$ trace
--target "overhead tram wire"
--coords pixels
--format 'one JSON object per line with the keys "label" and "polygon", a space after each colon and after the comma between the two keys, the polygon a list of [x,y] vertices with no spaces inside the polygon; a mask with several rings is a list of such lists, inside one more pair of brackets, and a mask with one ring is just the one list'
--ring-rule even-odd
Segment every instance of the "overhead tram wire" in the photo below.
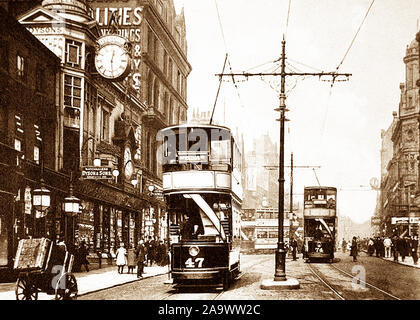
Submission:
{"label": "overhead tram wire", "polygon": [[[364,17],[355,34],[341,61],[340,62],[337,66],[335,72],[338,72],[353,45],[367,17],[375,1],[376,0],[372,0],[372,1],[366,12]],[[330,88],[327,103],[326,110],[322,127],[321,139],[322,141],[325,134],[325,130],[327,117],[328,116],[329,106],[332,94],[332,89],[334,85],[335,81],[335,78],[333,78]]]}
{"label": "overhead tram wire", "polygon": [[[227,57],[228,55],[228,51],[225,37],[220,15],[217,3],[217,0],[215,0],[215,5],[217,13],[219,24],[225,48],[226,54]],[[239,89],[233,75],[232,74],[232,78],[233,84],[237,92],[239,101],[242,108],[244,108],[241,97],[240,96]],[[230,72],[233,73],[232,67],[230,62],[229,58],[227,58],[227,62],[229,66]]]}

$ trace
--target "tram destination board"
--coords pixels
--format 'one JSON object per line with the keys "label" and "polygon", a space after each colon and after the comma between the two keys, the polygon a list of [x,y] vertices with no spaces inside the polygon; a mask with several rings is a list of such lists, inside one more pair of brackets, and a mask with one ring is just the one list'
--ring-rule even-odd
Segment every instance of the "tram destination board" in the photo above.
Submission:
{"label": "tram destination board", "polygon": [[112,179],[113,177],[112,172],[112,168],[110,167],[83,167],[82,172],[81,178],[84,179],[93,179],[97,180],[104,179]]}

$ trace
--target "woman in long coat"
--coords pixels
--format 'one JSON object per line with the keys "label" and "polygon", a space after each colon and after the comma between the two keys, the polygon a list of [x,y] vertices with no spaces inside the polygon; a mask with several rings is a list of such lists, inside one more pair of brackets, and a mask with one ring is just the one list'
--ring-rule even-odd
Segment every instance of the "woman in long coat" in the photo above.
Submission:
{"label": "woman in long coat", "polygon": [[350,252],[350,256],[354,257],[353,258],[353,261],[357,261],[358,247],[357,240],[355,236],[352,239],[351,247]]}
{"label": "woman in long coat", "polygon": [[124,247],[124,243],[121,243],[120,247],[116,252],[116,263],[118,267],[118,273],[122,274],[123,272],[124,267],[127,263],[127,251]]}

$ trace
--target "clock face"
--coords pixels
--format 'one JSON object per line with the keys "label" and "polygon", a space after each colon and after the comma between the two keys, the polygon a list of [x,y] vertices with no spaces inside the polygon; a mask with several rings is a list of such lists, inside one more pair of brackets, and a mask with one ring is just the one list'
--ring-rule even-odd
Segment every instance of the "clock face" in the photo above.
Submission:
{"label": "clock face", "polygon": [[106,44],[98,50],[95,59],[95,65],[97,70],[100,75],[108,79],[115,79],[121,77],[129,71],[129,56],[125,49],[119,45],[115,44]]}
{"label": "clock face", "polygon": [[130,178],[133,172],[133,164],[132,162],[131,151],[129,147],[126,147],[124,153],[124,158],[125,172],[125,176],[129,178]]}

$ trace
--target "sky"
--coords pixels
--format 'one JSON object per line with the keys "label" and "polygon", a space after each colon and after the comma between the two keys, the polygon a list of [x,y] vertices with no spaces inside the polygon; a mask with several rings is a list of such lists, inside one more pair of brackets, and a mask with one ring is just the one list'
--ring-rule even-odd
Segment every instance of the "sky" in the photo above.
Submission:
{"label": "sky", "polygon": [[[226,52],[229,58],[225,72],[273,72],[279,65],[276,61],[281,56],[281,42],[284,36],[286,43],[287,71],[304,72],[331,72],[340,66],[338,72],[353,74],[347,81],[332,83],[316,77],[288,77],[286,82],[288,117],[285,140],[285,162],[289,161],[292,151],[295,165],[320,166],[316,173],[321,185],[338,187],[337,205],[340,214],[348,216],[358,223],[368,221],[375,211],[377,192],[368,187],[372,177],[380,178],[380,140],[381,129],[387,129],[392,121],[392,112],[397,111],[400,97],[399,84],[405,81],[405,66],[403,62],[406,48],[415,38],[420,18],[420,0],[375,0],[351,48],[351,43],[373,0],[290,0],[290,11],[289,0],[174,0],[177,11],[184,7],[188,49],[187,56],[192,68],[187,85],[187,102],[189,106],[189,118],[193,109],[204,111],[211,110],[215,102],[219,79],[215,74],[221,73]],[[275,141],[279,141],[279,122],[275,121],[279,116],[274,110],[279,104],[280,77],[254,77],[246,79],[237,77],[234,85],[231,79],[224,78],[216,104],[215,117],[217,122],[236,129],[244,135],[246,151],[250,149],[254,138],[267,133]],[[294,169],[294,190],[303,192],[303,187],[318,184],[312,169]],[[286,167],[285,176],[285,187],[289,185],[289,172]]]}

